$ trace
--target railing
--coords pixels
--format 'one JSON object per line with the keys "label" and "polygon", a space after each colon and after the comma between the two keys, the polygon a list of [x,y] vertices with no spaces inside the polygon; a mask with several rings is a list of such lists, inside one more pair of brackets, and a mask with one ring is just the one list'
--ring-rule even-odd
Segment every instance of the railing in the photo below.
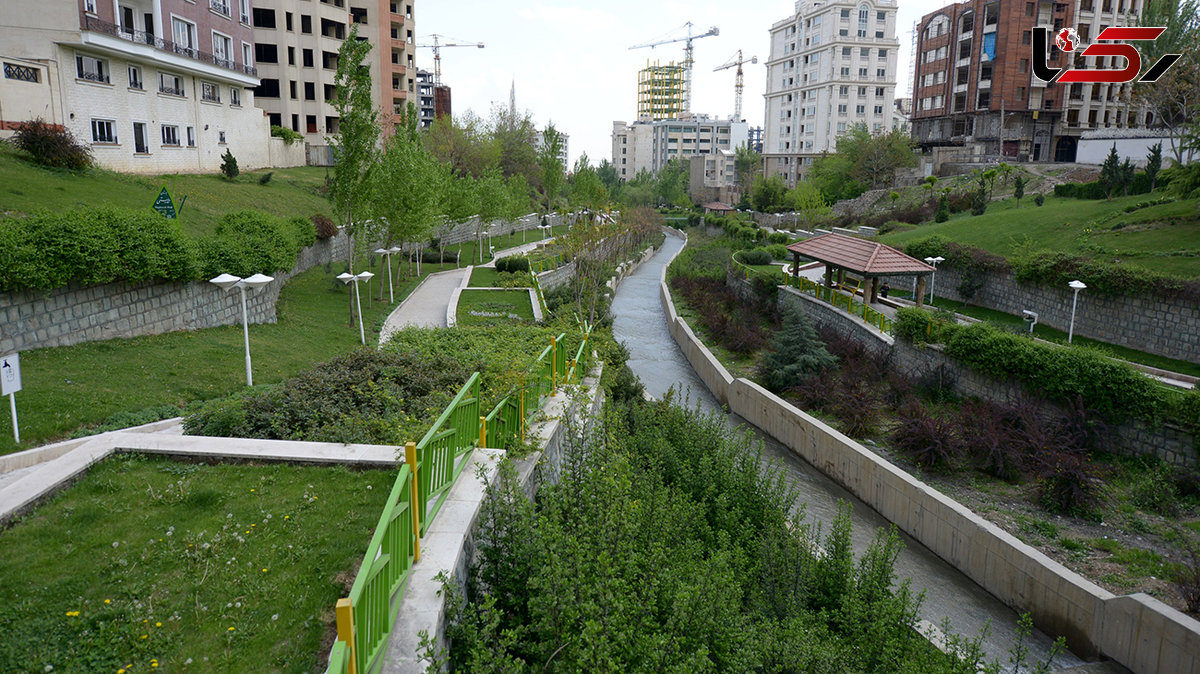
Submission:
{"label": "railing", "polygon": [[786,285],[797,289],[804,293],[826,302],[837,308],[842,309],[851,315],[859,317],[865,322],[888,334],[893,334],[893,321],[884,314],[870,307],[865,303],[856,300],[853,294],[842,294],[837,287],[833,287],[801,277],[786,276]]}
{"label": "railing", "polygon": [[95,82],[110,83],[110,78],[107,76],[97,72],[87,71],[77,71],[77,78]]}
{"label": "railing", "polygon": [[568,350],[565,345],[565,332],[554,338],[527,370],[518,377],[518,382],[487,416],[482,429],[483,440],[488,447],[501,448],[508,447],[510,443],[523,441],[533,413],[540,409],[544,398],[554,392],[559,384],[577,383],[588,369],[590,358],[589,340],[591,327],[584,325],[581,342],[575,353],[574,358],[568,359]]}
{"label": "railing", "polygon": [[185,96],[185,90],[180,87],[176,87],[160,84],[159,88],[159,92],[178,96]]}
{"label": "railing", "polygon": [[26,82],[35,83],[39,83],[39,69],[12,63],[4,62],[4,76],[8,79],[13,79]]}
{"label": "railing", "polygon": [[143,31],[139,31],[101,20],[83,13],[80,18],[82,29],[102,33],[137,43],[146,44],[165,51],[174,53],[224,68],[257,77],[257,68],[249,65],[237,66],[234,60],[218,57],[186,45],[178,44]]}
{"label": "railing", "polygon": [[[465,464],[459,457],[475,448],[480,438],[479,427],[480,423],[479,376],[477,371],[471,376],[434,424],[416,446],[419,487],[418,512],[422,535],[428,528],[429,522],[440,508],[451,486]],[[436,501],[431,508],[430,501]]]}

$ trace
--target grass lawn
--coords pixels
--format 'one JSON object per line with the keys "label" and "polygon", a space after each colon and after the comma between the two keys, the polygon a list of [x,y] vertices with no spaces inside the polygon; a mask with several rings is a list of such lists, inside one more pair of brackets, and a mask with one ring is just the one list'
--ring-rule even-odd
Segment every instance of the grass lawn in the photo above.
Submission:
{"label": "grass lawn", "polygon": [[[317,191],[324,185],[326,169],[322,167],[300,167],[244,172],[231,182],[217,174],[175,174],[156,176],[141,176],[96,169],[78,173],[42,167],[21,159],[15,150],[0,143],[0,215],[19,215],[46,208],[59,210],[81,206],[112,206],[149,209],[163,187],[167,188],[178,208],[183,197],[188,197],[179,219],[184,231],[192,237],[210,232],[222,215],[244,209],[257,209],[283,217],[306,216],[331,212],[328,200]],[[259,185],[260,176],[268,172],[274,173],[268,185]]]}
{"label": "grass lawn", "polygon": [[92,468],[91,473],[0,534],[0,623],[6,635],[0,644],[0,670],[7,672],[187,672],[321,672],[331,637],[334,605],[348,590],[395,477],[394,471],[276,465],[205,465],[132,455],[112,457]]}
{"label": "grass lawn", "polygon": [[[460,295],[457,311],[457,321],[459,325],[475,325],[496,322],[506,322],[518,321],[531,323],[534,318],[531,300],[527,289],[514,289],[510,290],[464,290]],[[471,311],[486,314],[500,314],[491,316],[485,315],[472,315]]]}
{"label": "grass lawn", "polygon": [[469,287],[480,288],[485,288],[498,287],[499,281],[499,273],[493,268],[476,266],[472,271],[469,283]]}
{"label": "grass lawn", "polygon": [[1047,196],[1044,206],[1038,207],[1027,197],[1018,209],[1014,199],[992,202],[984,216],[958,213],[945,223],[928,223],[881,236],[880,240],[890,245],[902,244],[936,234],[957,242],[983,248],[1004,256],[1018,255],[1026,249],[1036,250],[1047,249],[1086,255],[1106,261],[1119,261],[1144,268],[1189,278],[1200,278],[1200,215],[1196,199],[1178,200],[1125,213],[1124,208],[1152,199],[1150,194],[1103,200],[1087,200]]}

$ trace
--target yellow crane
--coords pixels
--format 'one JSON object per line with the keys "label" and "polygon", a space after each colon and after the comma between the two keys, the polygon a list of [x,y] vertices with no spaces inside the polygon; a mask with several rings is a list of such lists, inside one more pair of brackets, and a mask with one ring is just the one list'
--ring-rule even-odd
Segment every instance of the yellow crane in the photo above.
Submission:
{"label": "yellow crane", "polygon": [[440,42],[439,40],[446,39],[446,35],[432,34],[424,37],[432,38],[432,44],[418,44],[413,46],[417,48],[430,48],[433,50],[434,62],[434,82],[435,86],[441,86],[441,74],[440,49],[444,47],[475,47],[481,49],[485,47],[484,43],[480,42],[471,43],[467,42]]}
{"label": "yellow crane", "polygon": [[684,102],[683,109],[686,113],[691,111],[691,87],[693,60],[693,40],[711,36],[719,36],[719,28],[713,25],[707,32],[697,35],[692,34],[693,23],[689,21],[682,27],[687,29],[687,35],[682,37],[663,39],[636,45],[629,47],[629,50],[648,47],[653,48],[657,46],[678,42],[685,42],[685,54],[683,63],[684,73]]}
{"label": "yellow crane", "polygon": [[727,69],[736,66],[735,95],[735,110],[733,120],[741,120],[742,98],[744,82],[743,81],[743,63],[749,63],[756,64],[758,61],[757,56],[753,56],[748,59],[743,59],[743,51],[739,49],[734,57],[728,62],[714,69],[715,72]]}

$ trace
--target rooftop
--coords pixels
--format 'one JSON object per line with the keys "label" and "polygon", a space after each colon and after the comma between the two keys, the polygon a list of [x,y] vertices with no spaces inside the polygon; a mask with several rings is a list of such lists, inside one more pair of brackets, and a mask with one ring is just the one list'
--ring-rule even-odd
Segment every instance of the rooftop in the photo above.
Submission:
{"label": "rooftop", "polygon": [[828,233],[786,246],[792,252],[830,265],[870,276],[909,274],[923,275],[934,271],[933,267],[884,244],[837,233]]}

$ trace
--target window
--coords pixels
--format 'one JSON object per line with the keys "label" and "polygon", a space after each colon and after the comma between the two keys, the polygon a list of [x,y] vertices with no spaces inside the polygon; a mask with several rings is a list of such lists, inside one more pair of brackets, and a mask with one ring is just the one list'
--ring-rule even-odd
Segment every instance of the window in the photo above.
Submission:
{"label": "window", "polygon": [[875,90],[875,97],[883,97],[885,91],[883,87],[876,87]]}
{"label": "window", "polygon": [[847,37],[848,35],[848,30],[846,29],[839,29],[839,37]]}
{"label": "window", "polygon": [[269,43],[259,42],[254,45],[256,60],[260,63],[274,64],[278,62],[278,49],[276,45]]}
{"label": "window", "polygon": [[94,143],[102,143],[115,144],[118,142],[115,130],[115,121],[103,119],[91,119],[92,138]]}
{"label": "window", "polygon": [[135,146],[135,153],[142,154],[149,154],[148,142],[146,135],[146,124],[139,122],[133,122],[133,130]]}
{"label": "window", "polygon": [[179,128],[175,125],[161,125],[162,139],[162,146],[172,146],[176,147],[180,146]]}
{"label": "window", "polygon": [[302,63],[304,67],[314,67],[314,51],[311,49],[302,49]]}
{"label": "window", "polygon": [[85,11],[90,14],[96,14],[96,4],[95,0],[85,0]]}
{"label": "window", "polygon": [[250,24],[250,4],[249,0],[239,0],[240,18],[241,23],[246,24]]}
{"label": "window", "polygon": [[852,48],[848,47],[843,47],[842,51],[842,55],[844,58],[848,58],[851,56]]}
{"label": "window", "polygon": [[885,22],[886,20],[886,13],[882,11],[878,11],[880,12],[877,12],[877,22]]}
{"label": "window", "polygon": [[863,105],[856,105],[856,114],[861,116],[865,114],[865,106]]}
{"label": "window", "polygon": [[262,78],[259,85],[255,89],[255,95],[259,97],[268,98],[279,98],[280,94],[280,84],[278,79],[266,78]]}
{"label": "window", "polygon": [[195,147],[195,128],[191,126],[186,127],[187,145],[189,147]]}
{"label": "window", "polygon": [[289,91],[291,99],[298,99],[297,92],[297,81],[289,81]]}
{"label": "window", "polygon": [[81,55],[76,55],[77,74],[77,78],[96,82],[109,83],[108,65],[106,61],[89,56]]}
{"label": "window", "polygon": [[848,19],[850,14],[850,10],[845,8],[840,10],[840,17],[844,19]]}
{"label": "window", "polygon": [[196,32],[195,25],[189,22],[172,16],[172,33],[175,50],[178,53],[193,55],[197,47],[196,42]]}
{"label": "window", "polygon": [[1035,2],[1027,2],[1025,8],[1025,16],[1034,16],[1034,12]]}
{"label": "window", "polygon": [[1031,31],[1024,31],[1022,35],[1022,45],[1031,45]]}
{"label": "window", "polygon": [[242,42],[242,60],[244,68],[249,68],[253,66],[255,61],[254,54],[254,46],[246,42]]}
{"label": "window", "polygon": [[226,67],[230,67],[234,66],[234,55],[232,41],[230,37],[221,34],[214,31],[212,35],[213,54],[218,65]]}
{"label": "window", "polygon": [[842,98],[848,96],[849,87],[845,85],[839,86],[839,94]]}
{"label": "window", "polygon": [[234,87],[230,87],[230,100],[232,106],[241,106],[241,89]]}
{"label": "window", "polygon": [[142,78],[141,70],[139,66],[131,65],[128,68],[129,88],[141,90],[144,89]]}
{"label": "window", "polygon": [[885,78],[886,76],[886,69],[882,68],[878,68],[877,71],[876,77],[879,78]]}
{"label": "window", "polygon": [[301,32],[304,34],[310,34],[313,32],[312,27],[312,17],[309,15],[301,15]]}
{"label": "window", "polygon": [[222,130],[218,132],[218,140],[219,144],[226,144],[226,132]]}
{"label": "window", "polygon": [[888,55],[888,51],[885,47],[884,49],[878,49],[878,58],[881,60],[886,60]]}
{"label": "window", "polygon": [[220,88],[215,84],[207,82],[201,82],[201,97],[202,101],[220,103]]}
{"label": "window", "polygon": [[183,84],[183,78],[172,74],[159,72],[159,92],[180,96],[186,96]]}
{"label": "window", "polygon": [[295,48],[290,45],[287,49],[288,59],[288,65],[293,66],[295,65]]}
{"label": "window", "polygon": [[1019,72],[1024,73],[1028,72],[1029,64],[1029,59],[1020,59],[1019,64]]}
{"label": "window", "polygon": [[315,91],[315,83],[311,82],[304,82],[304,100],[316,100]]}
{"label": "window", "polygon": [[317,133],[317,124],[315,115],[306,115],[305,119],[306,131],[308,133]]}
{"label": "window", "polygon": [[285,12],[285,26],[287,31],[293,31],[293,12]]}
{"label": "window", "polygon": [[252,10],[253,27],[258,28],[265,28],[272,29],[276,28],[276,15],[275,10],[256,7]]}
{"label": "window", "polygon": [[864,86],[860,86],[857,90],[857,96],[862,97],[866,96],[867,89],[868,88]]}
{"label": "window", "polygon": [[878,116],[883,114],[883,106],[881,105],[876,105],[873,109],[874,115]]}
{"label": "window", "polygon": [[850,71],[849,67],[842,67],[840,70],[840,75],[843,77],[849,77],[850,73]]}
{"label": "window", "polygon": [[846,130],[846,122],[838,122],[836,127],[838,132],[845,132]]}
{"label": "window", "polygon": [[860,57],[865,58],[869,58],[870,54],[870,48],[861,48],[860,51]]}
{"label": "window", "polygon": [[1018,99],[1020,100],[1024,100],[1026,95],[1026,88],[1024,87],[1018,87]]}
{"label": "window", "polygon": [[838,104],[837,111],[839,115],[845,115],[847,112],[847,104]]}
{"label": "window", "polygon": [[977,108],[982,109],[989,108],[990,104],[990,91],[981,91],[978,97]]}
{"label": "window", "polygon": [[885,35],[884,31],[876,31],[875,34],[875,38],[878,39],[883,39]]}

